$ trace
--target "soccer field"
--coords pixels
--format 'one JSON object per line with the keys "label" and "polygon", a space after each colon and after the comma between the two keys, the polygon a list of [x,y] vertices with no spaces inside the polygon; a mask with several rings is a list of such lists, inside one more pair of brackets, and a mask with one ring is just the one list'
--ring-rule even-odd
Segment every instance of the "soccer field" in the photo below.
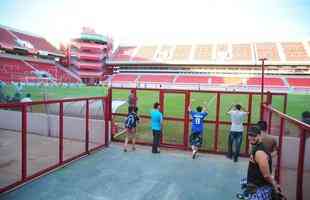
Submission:
{"label": "soccer field", "polygon": [[[33,87],[23,87],[23,96],[27,93],[31,93],[33,100],[42,100],[45,92],[47,94],[49,99],[69,98],[83,97],[100,96],[107,94],[107,88],[103,87],[78,87],[74,88],[54,87],[45,88]],[[192,109],[194,109],[205,102],[208,106],[208,110],[209,114],[205,126],[204,134],[205,132],[203,148],[209,150],[213,148],[214,141],[215,125],[213,122],[216,120],[216,93],[211,93],[193,92],[191,95]],[[184,105],[185,101],[184,94],[166,93],[164,100],[164,117],[184,118]],[[184,121],[164,120],[164,142],[172,144],[183,144]],[[229,117],[226,113],[232,104],[240,103],[247,111],[248,107],[248,94],[221,94],[221,99],[219,121],[229,121]],[[289,115],[299,119],[303,111],[310,110],[309,100],[309,95],[295,94],[289,94],[288,99],[287,112]],[[159,101],[159,92],[155,91],[137,90],[139,115],[145,115],[149,116],[150,111],[154,102]],[[142,118],[137,131],[138,140],[146,142],[152,142],[152,135],[150,134],[149,119],[147,118]],[[219,127],[219,132],[218,145],[220,151],[226,151],[227,135],[229,131],[229,124],[221,124]],[[254,123],[259,119],[260,109],[260,95],[253,95],[251,117],[251,122]],[[127,101],[129,93],[129,89],[113,89],[112,96],[112,100],[120,100]],[[272,105],[282,111],[283,108],[283,96],[274,96]],[[123,126],[124,116],[114,116],[113,119],[120,127]],[[10,86],[3,89],[6,95],[13,95],[14,91],[14,86]],[[127,110],[127,104],[124,104],[117,109],[117,113],[121,113],[126,114]],[[242,151],[245,151],[245,142],[242,143]],[[119,139],[123,139],[123,135],[117,138]]]}
{"label": "soccer field", "polygon": [[[33,100],[42,100],[44,95],[47,94],[49,99],[73,98],[81,97],[89,97],[106,95],[107,91],[106,87],[98,87],[92,86],[88,87],[84,86],[80,87],[37,87],[29,86],[23,88],[23,95],[30,93]],[[309,94],[288,94],[287,114],[298,119],[301,117],[301,113],[306,110],[310,110]],[[165,112],[167,115],[178,116],[182,116],[184,113],[184,103],[183,96],[179,94],[168,94],[165,100]],[[215,119],[215,115],[216,101],[215,94],[205,93],[197,93],[191,94],[191,98],[193,107],[200,105],[204,102],[208,102],[209,115],[208,120]],[[148,115],[151,108],[154,102],[159,100],[159,93],[151,91],[138,92],[138,103],[140,114],[144,114]],[[239,103],[247,109],[247,95],[232,95],[228,94],[221,97],[220,120],[227,120],[227,117],[224,112],[229,108],[231,104]],[[113,99],[127,100],[129,92],[129,90],[123,89],[113,89]],[[253,119],[258,119],[258,112],[254,112],[258,110],[260,101],[260,97],[254,95],[252,109],[253,110]],[[283,98],[279,96],[275,96],[273,99],[273,106],[281,111],[283,107]],[[14,96],[15,87],[10,85],[3,88],[4,95]],[[126,112],[127,106],[124,105],[119,108],[117,112]]]}

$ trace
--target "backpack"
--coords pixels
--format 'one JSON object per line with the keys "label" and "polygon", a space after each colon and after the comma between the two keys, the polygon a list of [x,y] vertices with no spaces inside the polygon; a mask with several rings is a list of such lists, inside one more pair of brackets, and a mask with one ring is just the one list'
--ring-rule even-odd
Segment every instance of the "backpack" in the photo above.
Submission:
{"label": "backpack", "polygon": [[125,121],[125,127],[128,128],[133,128],[136,122],[136,119],[134,114],[132,113],[130,113],[127,117]]}

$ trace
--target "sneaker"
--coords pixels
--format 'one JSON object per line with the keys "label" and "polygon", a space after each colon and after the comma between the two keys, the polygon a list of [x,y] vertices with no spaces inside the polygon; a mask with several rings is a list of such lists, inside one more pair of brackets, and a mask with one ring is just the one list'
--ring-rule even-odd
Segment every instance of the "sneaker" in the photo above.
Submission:
{"label": "sneaker", "polygon": [[238,162],[238,158],[234,158],[234,162]]}
{"label": "sneaker", "polygon": [[134,147],[132,147],[132,150],[135,151],[137,149]]}
{"label": "sneaker", "polygon": [[124,149],[124,152],[127,152],[127,149]]}

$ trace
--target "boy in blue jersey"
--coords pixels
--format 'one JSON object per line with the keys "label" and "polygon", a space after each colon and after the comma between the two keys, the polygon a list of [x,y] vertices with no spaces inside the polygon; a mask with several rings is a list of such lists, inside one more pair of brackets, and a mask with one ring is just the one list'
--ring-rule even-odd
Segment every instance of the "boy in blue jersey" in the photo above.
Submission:
{"label": "boy in blue jersey", "polygon": [[193,153],[192,156],[193,160],[197,156],[198,148],[201,147],[202,143],[203,125],[204,118],[208,115],[207,108],[205,105],[204,107],[198,106],[196,109],[196,111],[192,111],[191,108],[191,103],[188,108],[189,114],[191,115],[192,119],[192,129],[190,137],[190,141]]}

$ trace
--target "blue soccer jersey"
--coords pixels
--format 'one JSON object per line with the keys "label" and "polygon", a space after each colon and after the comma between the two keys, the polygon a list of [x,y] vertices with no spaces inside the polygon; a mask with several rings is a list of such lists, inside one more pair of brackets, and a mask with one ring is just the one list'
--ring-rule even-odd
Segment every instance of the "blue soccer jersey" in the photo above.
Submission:
{"label": "blue soccer jersey", "polygon": [[203,122],[204,118],[209,114],[206,112],[198,112],[192,111],[190,112],[192,119],[192,133],[202,133],[203,131]]}

